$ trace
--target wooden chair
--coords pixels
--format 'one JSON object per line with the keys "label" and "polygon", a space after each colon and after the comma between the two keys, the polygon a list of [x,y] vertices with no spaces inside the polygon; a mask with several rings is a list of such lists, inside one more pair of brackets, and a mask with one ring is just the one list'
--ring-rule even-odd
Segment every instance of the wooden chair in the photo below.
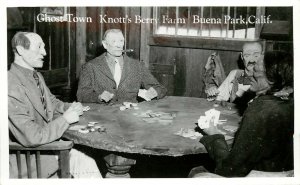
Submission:
{"label": "wooden chair", "polygon": [[58,159],[59,167],[58,174],[60,178],[69,178],[71,177],[70,173],[69,154],[70,149],[73,147],[73,141],[57,141],[37,147],[30,148],[26,147],[25,147],[15,142],[10,142],[9,147],[10,153],[16,153],[17,160],[18,178],[22,178],[21,171],[22,167],[21,166],[21,153],[25,153],[26,159],[27,168],[27,172],[28,178],[32,178],[31,169],[31,160],[30,156],[33,152],[36,156],[36,162],[37,178],[41,178],[41,160],[40,156],[42,151],[58,151],[59,155],[59,161]]}

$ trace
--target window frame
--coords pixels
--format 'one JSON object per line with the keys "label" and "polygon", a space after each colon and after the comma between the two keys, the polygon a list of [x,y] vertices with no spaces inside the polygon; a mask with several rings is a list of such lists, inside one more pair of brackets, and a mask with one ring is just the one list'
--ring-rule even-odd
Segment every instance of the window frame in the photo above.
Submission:
{"label": "window frame", "polygon": [[[174,47],[189,48],[210,49],[223,50],[236,51],[240,51],[244,43],[248,41],[260,41],[264,44],[264,40],[259,39],[260,34],[263,24],[255,24],[255,39],[235,38],[214,37],[200,36],[175,35],[155,34],[155,30],[156,25],[154,24],[148,28],[150,28],[150,35],[148,41],[148,46],[157,46]],[[264,15],[265,11],[265,7],[256,7],[256,16]],[[156,7],[152,7],[151,12],[149,16],[154,17]]]}

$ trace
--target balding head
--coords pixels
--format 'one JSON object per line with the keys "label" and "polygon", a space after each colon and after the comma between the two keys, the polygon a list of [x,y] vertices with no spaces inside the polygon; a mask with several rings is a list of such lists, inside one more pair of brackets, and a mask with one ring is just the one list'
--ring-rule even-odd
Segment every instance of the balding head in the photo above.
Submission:
{"label": "balding head", "polygon": [[248,42],[243,45],[242,58],[244,62],[245,70],[248,75],[252,75],[253,74],[254,66],[259,63],[261,65],[263,65],[263,59],[264,55],[263,54],[263,50],[262,45],[258,42]]}
{"label": "balding head", "polygon": [[26,37],[26,34],[30,33],[28,32],[17,32],[12,39],[11,44],[12,44],[12,48],[13,52],[16,52],[16,48],[17,46],[21,46],[25,48],[23,49],[29,49],[30,45],[30,39],[29,41],[28,37]]}
{"label": "balding head", "polygon": [[46,57],[45,45],[42,39],[38,34],[31,32],[19,32],[17,33],[16,33],[12,40],[12,47],[15,53],[15,57],[14,62],[28,69],[39,68],[43,67],[43,59],[45,55]]}

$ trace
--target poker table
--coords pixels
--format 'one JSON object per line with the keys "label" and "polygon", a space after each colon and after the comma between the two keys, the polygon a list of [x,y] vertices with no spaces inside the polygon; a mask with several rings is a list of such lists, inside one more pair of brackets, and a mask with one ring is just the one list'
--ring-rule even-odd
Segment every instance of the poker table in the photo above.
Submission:
{"label": "poker table", "polygon": [[[191,154],[205,153],[206,149],[199,141],[200,137],[196,139],[187,138],[173,134],[183,129],[195,129],[197,121],[201,115],[203,116],[206,111],[213,108],[221,112],[220,120],[228,120],[222,125],[227,125],[238,126],[241,118],[234,110],[234,106],[231,106],[231,111],[227,107],[214,107],[214,103],[201,98],[170,96],[161,99],[138,103],[137,110],[132,108],[121,111],[120,105],[84,104],[84,106],[89,106],[90,110],[86,112],[80,117],[80,121],[74,125],[86,125],[90,122],[95,122],[105,128],[105,132],[97,132],[82,133],[73,130],[69,130],[64,133],[63,137],[74,141],[74,143],[108,151],[113,154],[104,157],[110,174],[106,177],[116,175],[126,175],[131,165],[135,165],[135,160],[122,157],[113,153],[116,152],[131,154],[160,155],[158,156],[181,156]],[[169,113],[175,116],[171,123],[163,124],[159,122],[151,123],[144,121],[142,117],[136,116],[148,111]],[[234,133],[223,130],[228,136],[233,136]],[[226,141],[231,144],[232,139]]]}

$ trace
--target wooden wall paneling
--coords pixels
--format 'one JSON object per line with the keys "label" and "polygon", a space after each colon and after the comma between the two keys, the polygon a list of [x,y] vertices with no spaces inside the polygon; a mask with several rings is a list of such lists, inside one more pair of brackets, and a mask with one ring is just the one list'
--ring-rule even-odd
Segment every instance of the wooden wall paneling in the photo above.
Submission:
{"label": "wooden wall paneling", "polygon": [[[177,50],[176,48],[169,48],[155,47],[151,47],[150,50],[150,54],[149,59],[150,57],[149,64],[149,68],[152,73],[157,79],[160,83],[164,85],[168,90],[168,95],[174,95],[175,93],[175,82],[174,65],[176,60]],[[170,71],[164,71],[160,68],[167,68],[165,69]]]}
{"label": "wooden wall paneling", "polygon": [[[68,82],[68,86],[71,91],[71,92],[69,95],[69,100],[72,101],[76,100],[76,94],[78,85],[76,75],[77,60],[76,59],[76,49],[73,48],[76,48],[76,24],[72,22],[73,23],[67,23],[67,31],[68,37],[67,35],[68,41],[68,64],[69,68],[68,72],[69,74]],[[76,8],[74,7],[67,8],[71,14],[76,15]]]}
{"label": "wooden wall paneling", "polygon": [[40,70],[42,73],[49,88],[54,88],[67,86],[69,82],[68,59],[68,51],[66,51],[66,45],[67,43],[65,35],[66,29],[66,23],[64,22],[60,23],[62,22],[56,23],[58,22],[54,22],[50,23],[47,23],[42,26],[44,28],[49,28],[45,31],[48,32],[45,36],[47,43],[48,47],[48,51],[47,52],[49,56],[47,65],[45,66],[49,66],[46,69]]}
{"label": "wooden wall paneling", "polygon": [[175,61],[176,69],[176,73],[174,77],[174,96],[184,96],[186,89],[186,84],[187,68],[187,56],[186,49],[184,48],[176,48]]}
{"label": "wooden wall paneling", "polygon": [[57,68],[59,69],[55,69],[42,71],[40,72],[42,73],[48,87],[51,88],[63,87],[68,85],[68,68]]}
{"label": "wooden wall paneling", "polygon": [[54,69],[58,66],[55,66],[55,60],[56,62],[58,58],[59,60],[59,53],[55,51],[55,48],[59,48],[57,47],[58,45],[57,46],[58,42],[58,39],[55,37],[59,36],[55,34],[57,34],[56,26],[55,28],[55,23],[51,23],[53,22],[49,23],[50,30],[49,41],[50,46],[49,53],[49,69],[47,70],[52,70],[53,67]]}
{"label": "wooden wall paneling", "polygon": [[[76,78],[80,77],[79,76],[80,71],[81,67],[86,61],[86,23],[82,22],[77,22],[76,25]],[[76,7],[76,16],[82,17],[86,17],[86,8],[84,7]]]}
{"label": "wooden wall paneling", "polygon": [[[259,38],[260,36],[263,25],[264,24],[255,24],[255,38]],[[260,17],[260,15],[263,16],[265,15],[265,7],[257,7],[256,10],[256,17]]]}
{"label": "wooden wall paneling", "polygon": [[223,65],[224,69],[226,75],[228,75],[231,70],[241,68],[243,64],[241,60],[240,59],[240,52],[232,51],[215,50],[195,49],[187,49],[185,50],[187,58],[186,60],[187,66],[186,64],[187,69],[186,74],[186,89],[185,96],[196,97],[205,97],[204,90],[203,75],[205,71],[205,69],[204,68],[207,62],[208,57],[215,51],[219,53],[221,61]]}
{"label": "wooden wall paneling", "polygon": [[[98,17],[97,21],[99,22],[98,26],[99,34],[99,43],[98,43],[100,47],[102,44],[102,43],[104,32],[104,25],[100,23],[100,18],[98,15]],[[105,13],[105,7],[98,7],[98,9],[99,15],[104,15]]]}
{"label": "wooden wall paneling", "polygon": [[[150,48],[149,44],[150,30],[150,24],[144,24],[146,23],[142,24],[141,23],[140,40],[140,61],[144,63],[147,68],[149,65]],[[151,7],[141,7],[141,17],[144,18],[149,18],[151,15]]]}
{"label": "wooden wall paneling", "polygon": [[94,22],[87,22],[86,25],[86,44],[87,48],[86,49],[87,51],[86,56],[86,60],[88,61],[98,56],[99,55],[98,52],[100,46],[98,45],[99,41],[99,34],[100,30],[98,30],[99,28],[99,8],[97,7],[87,7],[86,9],[87,17],[91,17],[93,21]]}
{"label": "wooden wall paneling", "polygon": [[[155,46],[151,46],[150,49],[149,64],[149,68],[153,75],[157,78],[159,82],[166,86],[168,89],[168,95],[182,96],[195,97],[204,97],[203,91],[204,85],[202,79],[204,72],[204,68],[206,64],[208,58],[215,50],[196,49],[182,48],[163,47]],[[238,65],[239,56],[240,52],[228,51],[219,51],[218,52],[220,56],[226,75],[233,69],[239,68]],[[160,69],[158,64],[162,65],[161,67],[167,67],[165,65],[176,65],[176,71],[175,75],[172,75],[168,72],[163,69]]]}
{"label": "wooden wall paneling", "polygon": [[225,73],[227,75],[229,74],[231,70],[236,69],[243,69],[244,67],[242,59],[240,57],[240,52],[230,51],[224,51],[220,50],[222,51],[218,51],[221,61],[222,62]]}
{"label": "wooden wall paneling", "polygon": [[[119,18],[119,17],[124,15],[124,7],[105,7],[104,14],[108,15],[107,16],[107,17],[114,18]],[[122,29],[120,30],[124,31],[124,24],[118,23],[104,23],[104,32],[109,29]]]}
{"label": "wooden wall paneling", "polygon": [[186,96],[193,97],[201,97],[202,92],[203,88],[203,84],[202,77],[204,73],[204,67],[206,63],[207,59],[211,54],[212,50],[191,49],[185,49],[187,59],[186,60],[187,65],[186,72],[186,91],[184,95]]}
{"label": "wooden wall paneling", "polygon": [[60,51],[62,60],[63,60],[60,66],[58,67],[63,68],[68,68],[68,40],[67,36],[69,36],[65,33],[68,31],[67,27],[67,23],[65,22],[64,21],[60,27],[61,33],[61,44],[63,47]]}
{"label": "wooden wall paneling", "polygon": [[51,52],[51,66],[50,70],[52,69],[56,69],[66,67],[65,64],[65,53],[64,48],[65,50],[64,34],[63,30],[65,29],[64,25],[66,24],[63,22],[62,23],[58,22],[53,22],[52,25],[50,25],[53,29],[51,30],[53,30],[51,34]]}
{"label": "wooden wall paneling", "polygon": [[[203,38],[195,37],[189,36],[191,37],[184,37],[178,36],[176,37],[167,35],[163,35],[157,36],[158,35],[154,36],[149,37],[149,45],[154,46],[176,47],[185,48],[189,48],[210,49],[222,50],[231,51],[241,51],[242,47],[245,42],[245,40],[239,39],[211,38]],[[259,39],[255,39],[251,41],[262,41]]]}
{"label": "wooden wall paneling", "polygon": [[135,18],[136,15],[140,15],[141,13],[141,8],[139,7],[127,7],[127,10],[128,18],[131,18],[132,22],[131,23],[127,23],[126,26],[127,37],[126,46],[127,49],[132,49],[135,51],[128,53],[126,54],[131,57],[139,60],[140,58],[140,47],[141,29],[141,24],[137,24],[134,22]]}

